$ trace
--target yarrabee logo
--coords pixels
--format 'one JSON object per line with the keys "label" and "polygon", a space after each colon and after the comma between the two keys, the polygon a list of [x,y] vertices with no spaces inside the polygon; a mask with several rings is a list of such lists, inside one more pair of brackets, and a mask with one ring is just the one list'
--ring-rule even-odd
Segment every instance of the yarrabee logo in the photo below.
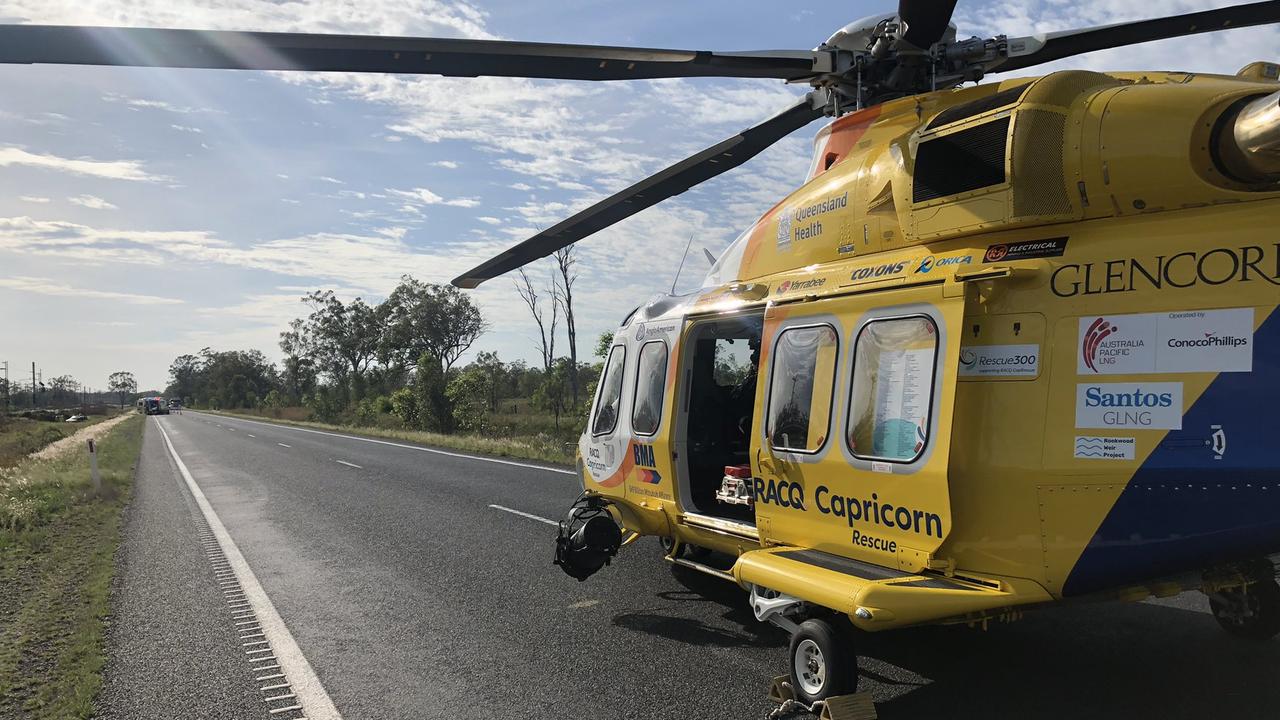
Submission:
{"label": "yarrabee logo", "polygon": [[1250,308],[1082,317],[1079,321],[1080,342],[1077,371],[1082,374],[1125,374],[1191,372],[1246,372],[1252,370],[1252,354],[1254,310]]}
{"label": "yarrabee logo", "polygon": [[1081,384],[1077,385],[1076,428],[1178,429],[1182,428],[1182,382],[1168,383],[1113,383]]}
{"label": "yarrabee logo", "polygon": [[966,264],[970,264],[973,260],[972,256],[968,255],[935,259],[934,256],[930,255],[922,259],[914,271],[917,274],[923,274],[928,273],[936,267],[942,267]]}
{"label": "yarrabee logo", "polygon": [[782,294],[794,290],[799,290],[819,288],[826,284],[826,277],[821,278],[814,278],[805,280],[787,281],[783,281],[776,290],[776,294]]}

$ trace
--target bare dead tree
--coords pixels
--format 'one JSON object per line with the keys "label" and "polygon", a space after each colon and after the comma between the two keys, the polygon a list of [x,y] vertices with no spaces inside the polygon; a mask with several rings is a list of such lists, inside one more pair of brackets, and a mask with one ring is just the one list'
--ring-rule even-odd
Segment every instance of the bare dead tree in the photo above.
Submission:
{"label": "bare dead tree", "polygon": [[519,279],[514,281],[515,288],[531,314],[539,330],[540,349],[544,371],[549,374],[555,359],[555,335],[559,318],[559,305],[556,298],[560,292],[553,273],[551,285],[547,290],[551,295],[551,320],[547,324],[544,308],[542,302],[544,297],[534,285],[524,268],[518,269]]}
{"label": "bare dead tree", "polygon": [[569,245],[556,251],[554,255],[559,275],[559,293],[555,296],[564,313],[570,356],[569,377],[573,406],[577,406],[579,399],[579,388],[575,318],[573,304],[572,288],[579,276],[575,268],[577,261],[575,253],[576,245]]}

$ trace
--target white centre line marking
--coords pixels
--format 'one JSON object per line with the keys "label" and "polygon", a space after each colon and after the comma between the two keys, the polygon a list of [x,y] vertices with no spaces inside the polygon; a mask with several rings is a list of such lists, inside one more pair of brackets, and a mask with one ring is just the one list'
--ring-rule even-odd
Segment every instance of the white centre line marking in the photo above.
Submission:
{"label": "white centre line marking", "polygon": [[341,460],[335,460],[337,463],[354,468],[359,469],[363,469],[362,466],[357,465],[353,463],[348,462]]}
{"label": "white centre line marking", "polygon": [[256,435],[249,433],[248,432],[247,437],[254,438],[256,438]]}
{"label": "white centre line marking", "polygon": [[280,424],[264,422],[239,418],[234,418],[238,421],[298,432],[309,433],[341,438],[376,444],[384,445],[466,459],[514,466],[568,475],[577,475],[577,471],[521,462],[446,451],[437,449],[331,432],[322,431]]}
{"label": "white centre line marking", "polygon": [[560,525],[557,521],[503,506],[490,503],[489,507],[507,512],[530,519],[555,526]]}
{"label": "white centre line marking", "polygon": [[291,446],[283,443],[277,443],[277,445],[287,448],[291,448]]}
{"label": "white centre line marking", "polygon": [[290,684],[306,717],[312,720],[341,720],[341,715],[324,689],[314,671],[228,532],[177,452],[161,423],[156,422],[171,456],[203,514],[223,553],[245,592],[248,603],[259,620],[276,658],[276,662]]}

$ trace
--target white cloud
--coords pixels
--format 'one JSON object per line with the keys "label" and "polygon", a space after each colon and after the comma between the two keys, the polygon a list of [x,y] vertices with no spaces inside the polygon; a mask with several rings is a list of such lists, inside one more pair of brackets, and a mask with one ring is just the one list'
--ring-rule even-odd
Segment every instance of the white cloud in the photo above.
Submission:
{"label": "white cloud", "polygon": [[476,198],[462,198],[446,199],[434,192],[426,188],[418,187],[407,191],[387,188],[389,194],[405,199],[410,206],[429,205],[442,205],[466,208],[471,208],[480,205],[480,201]]}
{"label": "white cloud", "polygon": [[195,127],[176,124],[171,124],[170,126],[171,128],[179,131],[198,134],[203,133],[202,129]]}
{"label": "white cloud", "polygon": [[491,225],[499,225],[503,222],[501,220],[495,217],[487,216],[480,216],[476,218],[481,222]]}
{"label": "white cloud", "polygon": [[152,175],[146,172],[141,162],[129,160],[109,161],[98,161],[90,159],[72,159],[49,154],[34,154],[19,148],[13,146],[0,148],[0,167],[15,166],[27,166],[84,176],[131,181],[160,181],[168,179],[161,176]]}
{"label": "white cloud", "polygon": [[459,167],[459,163],[455,161],[446,160],[442,160],[431,163],[433,165],[439,167],[450,169],[456,169]]}
{"label": "white cloud", "polygon": [[50,202],[50,198],[39,196],[25,196],[19,196],[20,200],[31,203],[45,204]]}
{"label": "white cloud", "polygon": [[7,278],[0,278],[0,287],[21,292],[52,296],[100,300],[118,300],[129,303],[154,305],[165,304],[183,304],[183,300],[156,296],[96,290],[76,287],[47,278],[22,276]]}
{"label": "white cloud", "polygon": [[345,182],[336,178],[329,176],[319,176],[315,179],[325,182],[335,184],[345,184]]}
{"label": "white cloud", "polygon": [[117,206],[99,197],[91,195],[82,195],[67,198],[69,202],[91,209],[108,210],[118,209]]}

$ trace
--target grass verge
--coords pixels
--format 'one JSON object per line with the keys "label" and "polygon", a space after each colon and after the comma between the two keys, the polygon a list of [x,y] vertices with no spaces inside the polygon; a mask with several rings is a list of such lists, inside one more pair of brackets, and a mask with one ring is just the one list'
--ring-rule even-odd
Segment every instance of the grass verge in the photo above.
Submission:
{"label": "grass verge", "polygon": [[99,462],[104,490],[102,498],[93,498],[86,453],[74,453],[49,461],[26,460],[11,468],[0,470],[0,717],[33,720],[91,717],[94,698],[101,686],[104,663],[104,626],[109,610],[109,593],[119,535],[121,510],[127,500],[141,446],[144,418],[140,416],[124,421],[99,443]]}
{"label": "grass verge", "polygon": [[399,440],[435,447],[468,452],[473,454],[534,460],[555,464],[570,465],[574,464],[574,445],[545,436],[521,437],[489,437],[476,435],[458,434],[449,435],[429,432],[329,424],[325,423],[274,418],[262,415],[224,411],[202,410],[211,414],[223,415],[277,424],[324,430],[374,438]]}
{"label": "grass verge", "polygon": [[11,466],[23,460],[29,454],[35,452],[84,428],[107,419],[113,415],[92,416],[88,421],[80,423],[50,422],[17,417],[4,419],[0,419],[0,467]]}

